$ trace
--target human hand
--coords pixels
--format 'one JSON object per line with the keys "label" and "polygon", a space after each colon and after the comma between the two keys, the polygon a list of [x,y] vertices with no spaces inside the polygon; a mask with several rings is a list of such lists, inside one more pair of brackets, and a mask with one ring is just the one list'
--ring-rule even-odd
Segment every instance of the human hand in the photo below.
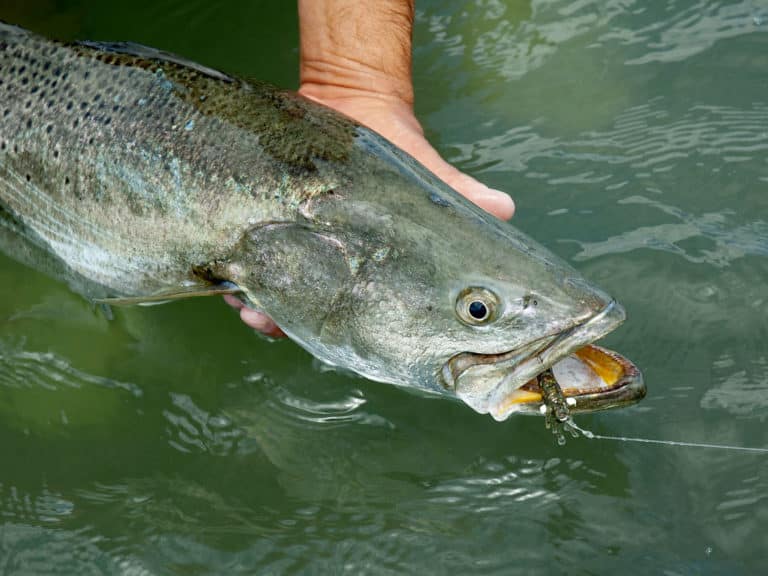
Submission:
{"label": "human hand", "polygon": [[444,160],[424,136],[423,130],[415,115],[411,104],[380,93],[367,93],[353,92],[335,87],[309,85],[305,85],[298,91],[303,95],[343,113],[379,133],[400,148],[407,152],[455,190],[479,206],[500,219],[507,220],[513,216],[515,209],[514,201],[506,193],[492,189],[459,170]]}

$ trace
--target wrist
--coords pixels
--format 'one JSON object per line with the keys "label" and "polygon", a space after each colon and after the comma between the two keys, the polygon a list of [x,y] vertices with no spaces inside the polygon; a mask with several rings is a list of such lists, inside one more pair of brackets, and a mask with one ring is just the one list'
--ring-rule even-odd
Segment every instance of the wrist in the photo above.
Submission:
{"label": "wrist", "polygon": [[353,64],[347,66],[338,59],[331,62],[315,60],[302,60],[299,91],[306,96],[322,102],[369,101],[382,107],[398,108],[404,106],[412,110],[414,97],[410,80],[401,82],[376,70],[368,69],[361,65]]}
{"label": "wrist", "polygon": [[406,150],[410,151],[406,144],[415,136],[423,136],[423,129],[414,114],[412,104],[394,96],[383,95],[379,92],[373,92],[329,85],[310,84],[302,86],[299,90],[300,94],[344,114],[375,131]]}
{"label": "wrist", "polygon": [[299,0],[301,52],[300,65],[300,81],[302,93],[323,101],[364,98],[383,102],[413,104],[413,92],[411,80],[411,37],[413,17],[413,0]]}

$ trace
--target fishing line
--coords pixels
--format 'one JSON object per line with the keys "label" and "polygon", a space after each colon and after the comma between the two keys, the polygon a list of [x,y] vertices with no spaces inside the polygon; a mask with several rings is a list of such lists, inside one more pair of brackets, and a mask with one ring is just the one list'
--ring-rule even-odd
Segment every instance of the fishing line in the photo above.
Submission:
{"label": "fishing line", "polygon": [[583,429],[576,425],[572,420],[569,423],[574,429],[582,434],[585,438],[629,442],[656,444],[687,447],[717,449],[729,450],[756,453],[768,453],[768,448],[752,447],[743,447],[727,445],[687,442],[631,437],[596,434],[588,430]]}

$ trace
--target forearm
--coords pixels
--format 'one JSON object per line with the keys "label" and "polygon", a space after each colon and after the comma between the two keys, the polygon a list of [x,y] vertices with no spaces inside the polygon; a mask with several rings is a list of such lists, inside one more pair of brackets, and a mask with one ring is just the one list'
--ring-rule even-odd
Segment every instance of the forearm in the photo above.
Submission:
{"label": "forearm", "polygon": [[371,97],[413,106],[413,91],[411,79],[411,51],[414,10],[414,0],[299,0],[301,52],[300,79],[302,93],[323,100],[333,100],[341,98]]}

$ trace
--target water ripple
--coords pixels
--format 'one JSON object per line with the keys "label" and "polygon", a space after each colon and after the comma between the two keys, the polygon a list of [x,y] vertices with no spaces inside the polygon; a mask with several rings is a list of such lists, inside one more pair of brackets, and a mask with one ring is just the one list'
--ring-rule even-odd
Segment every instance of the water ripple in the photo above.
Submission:
{"label": "water ripple", "polygon": [[466,514],[469,510],[474,514],[483,514],[501,510],[506,510],[518,503],[526,502],[526,510],[550,507],[559,500],[568,498],[571,492],[578,489],[573,485],[574,477],[580,475],[581,461],[562,462],[558,457],[547,460],[520,459],[508,456],[507,461],[482,461],[471,467],[465,476],[444,479],[429,488],[427,501],[431,504],[449,505],[459,514]]}
{"label": "water ripple", "polygon": [[[351,389],[347,386],[327,386],[321,383],[308,386],[294,386],[291,382],[279,383],[257,372],[248,379],[250,385],[257,384],[268,392],[264,401],[272,417],[285,423],[309,429],[314,428],[328,429],[359,424],[394,428],[393,424],[382,416],[366,409],[367,401],[360,389]],[[323,380],[331,380],[336,371],[322,369],[316,378]]]}
{"label": "water ripple", "polygon": [[465,3],[460,10],[453,12],[445,9],[419,12],[419,20],[425,20],[434,42],[439,43],[441,51],[453,55],[466,54],[471,55],[473,65],[497,73],[507,80],[517,79],[541,67],[558,52],[560,45],[582,36],[592,35],[595,29],[601,29],[625,11],[627,2],[623,0],[606,2],[599,0],[539,2],[504,2],[500,0],[484,0],[473,3]]}
{"label": "water ripple", "polygon": [[236,452],[243,433],[224,413],[212,414],[198,406],[189,395],[178,393],[171,393],[172,406],[163,410],[163,414],[169,424],[165,431],[170,438],[168,443],[177,450],[187,453],[196,452],[222,456]]}
{"label": "water ripple", "polygon": [[81,388],[92,386],[124,390],[136,397],[142,396],[142,390],[134,384],[94,375],[79,370],[70,365],[68,361],[51,352],[40,352],[24,350],[0,341],[0,386],[14,389],[43,389],[53,391],[65,388]]}
{"label": "water ripple", "polygon": [[31,526],[21,523],[8,522],[0,526],[0,574],[36,574],[92,576],[112,574],[120,574],[124,576],[148,576],[152,574],[133,558],[124,558],[101,550],[102,537],[91,534],[88,529],[72,530],[53,530],[45,527]]}
{"label": "water ripple", "polygon": [[[700,104],[690,106],[688,110],[672,118],[662,98],[656,98],[645,104],[633,107],[617,117],[612,130],[587,132],[584,139],[577,139],[568,144],[566,153],[597,153],[600,160],[610,159],[614,163],[624,163],[634,168],[656,168],[677,159],[692,156],[714,156],[722,158],[724,162],[739,162],[751,159],[756,154],[763,158],[768,147],[768,106],[757,102],[748,109]],[[612,150],[606,158],[605,150]]]}
{"label": "water ripple", "polygon": [[38,493],[27,493],[19,490],[16,486],[6,485],[0,482],[0,517],[7,521],[15,521],[28,522],[33,521],[42,522],[47,524],[58,523],[70,516],[74,510],[75,504],[60,494],[52,491],[46,486],[42,487]]}
{"label": "water ripple", "polygon": [[755,18],[758,14],[753,0],[745,0],[733,4],[716,3],[702,0],[682,10],[676,2],[668,2],[666,18],[654,13],[654,21],[646,26],[618,29],[604,34],[600,37],[601,41],[617,40],[626,45],[642,45],[647,53],[626,60],[627,65],[639,65],[654,62],[674,62],[689,58],[713,46],[717,41],[761,30],[756,23]]}
{"label": "water ripple", "polygon": [[717,512],[722,516],[723,522],[727,523],[731,528],[748,535],[760,531],[760,527],[768,518],[768,481],[762,476],[751,476],[741,480],[739,485],[726,491],[722,500],[716,507]]}
{"label": "water ripple", "polygon": [[[594,183],[605,181],[605,173],[612,174],[612,166],[624,165],[636,171],[636,175],[668,169],[681,159],[686,159],[686,165],[692,160],[715,158],[726,164],[758,159],[763,161],[768,151],[768,105],[756,103],[746,110],[727,106],[693,105],[685,112],[672,117],[662,98],[656,98],[647,103],[629,108],[616,118],[611,129],[604,131],[588,131],[573,139],[554,138],[542,136],[532,127],[514,127],[505,132],[469,143],[454,145],[459,152],[457,160],[471,167],[492,167],[494,171],[515,171],[532,170],[537,178],[535,160],[549,158],[559,161],[562,170],[564,161],[574,160],[576,168],[583,171],[587,162],[594,167],[587,182]],[[549,180],[550,184],[557,184],[558,180]]]}
{"label": "water ripple", "polygon": [[714,372],[720,383],[706,392],[701,400],[701,408],[709,410],[720,409],[736,416],[760,416],[763,421],[768,417],[768,359],[764,356],[748,359],[748,366],[737,366],[729,355],[723,355],[713,364]]}
{"label": "water ripple", "polygon": [[578,2],[559,1],[510,3],[499,0],[482,0],[452,13],[448,10],[430,12],[420,11],[419,16],[426,24],[434,42],[447,54],[456,55],[470,54],[474,65],[497,74],[507,80],[516,80],[541,67],[551,58],[562,55],[564,43],[582,42],[590,49],[608,47],[627,65],[676,62],[690,58],[710,48],[718,41],[749,34],[764,32],[765,11],[758,8],[753,0],[724,4],[700,0],[682,8],[677,1],[664,3],[649,11],[640,0],[585,0]]}
{"label": "water ripple", "polygon": [[[741,225],[733,225],[729,223],[727,213],[712,213],[695,216],[677,208],[640,196],[632,196],[620,202],[622,204],[645,204],[656,208],[676,218],[680,222],[638,227],[598,242],[581,242],[577,240],[567,240],[579,245],[582,250],[572,257],[577,261],[586,261],[609,254],[620,254],[639,249],[649,249],[665,251],[680,256],[692,263],[704,263],[717,267],[726,267],[735,260],[749,255],[768,256],[768,223],[760,220]],[[695,253],[681,246],[682,242],[694,238],[705,238],[711,241],[712,247],[702,248]]]}

